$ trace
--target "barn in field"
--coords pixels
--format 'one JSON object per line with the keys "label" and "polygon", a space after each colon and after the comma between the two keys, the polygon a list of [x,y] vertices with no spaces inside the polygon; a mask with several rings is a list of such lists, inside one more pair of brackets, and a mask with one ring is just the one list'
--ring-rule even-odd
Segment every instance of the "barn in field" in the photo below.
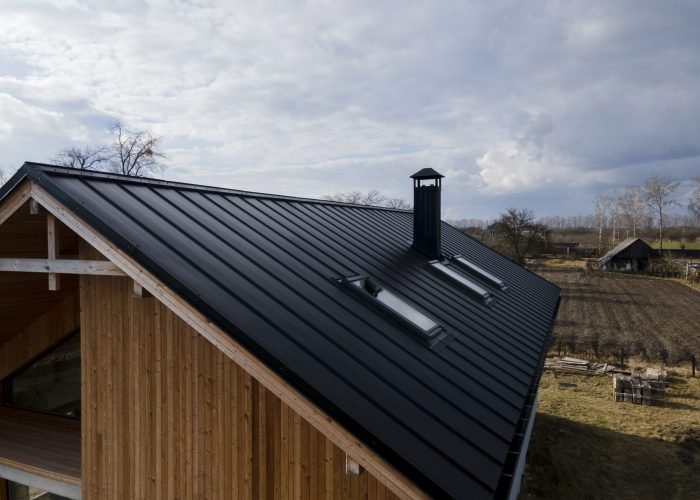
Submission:
{"label": "barn in field", "polygon": [[413,175],[415,211],[376,208],[89,172],[27,162],[0,191],[0,500],[27,498],[109,500],[271,499],[516,498],[536,410],[536,392],[559,299],[558,288],[440,221],[441,176],[429,168]]}
{"label": "barn in field", "polygon": [[598,268],[605,271],[629,271],[633,272],[650,270],[653,259],[658,255],[656,251],[640,238],[628,238],[606,253],[603,257],[598,260]]}

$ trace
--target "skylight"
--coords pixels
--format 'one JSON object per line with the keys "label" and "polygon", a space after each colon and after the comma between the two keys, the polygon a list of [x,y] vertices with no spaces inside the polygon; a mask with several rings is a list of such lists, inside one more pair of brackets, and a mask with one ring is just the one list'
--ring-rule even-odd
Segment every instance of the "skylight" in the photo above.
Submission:
{"label": "skylight", "polygon": [[351,281],[352,284],[377,298],[377,300],[424,331],[427,332],[438,326],[435,322],[390,292],[379,287],[370,278],[361,278]]}
{"label": "skylight", "polygon": [[456,263],[481,278],[494,284],[503,290],[507,287],[504,281],[486,270],[468,260],[460,255],[456,255],[451,258]]}
{"label": "skylight", "polygon": [[439,261],[432,261],[430,264],[435,270],[453,280],[481,298],[487,303],[491,300],[491,293],[481,286],[471,280],[464,275],[456,271],[449,266]]}
{"label": "skylight", "polygon": [[397,295],[383,288],[370,278],[362,276],[339,281],[350,286],[350,288],[373,302],[408,326],[432,347],[448,336],[439,324],[421,312]]}

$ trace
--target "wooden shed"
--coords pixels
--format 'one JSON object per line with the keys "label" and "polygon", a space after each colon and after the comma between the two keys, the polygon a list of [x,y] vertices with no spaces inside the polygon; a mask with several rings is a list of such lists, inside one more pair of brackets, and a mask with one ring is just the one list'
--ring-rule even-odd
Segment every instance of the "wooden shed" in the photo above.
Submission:
{"label": "wooden shed", "polygon": [[656,251],[640,238],[628,238],[606,253],[603,257],[598,260],[598,266],[601,270],[608,271],[632,271],[630,272],[644,271],[650,269],[653,259],[658,255]]}
{"label": "wooden shed", "polygon": [[536,393],[548,340],[559,303],[559,289],[439,220],[440,175],[427,168],[413,176],[418,213],[142,179],[26,163],[0,192],[0,500],[50,492],[43,498],[124,499],[259,499],[516,498],[536,406]]}

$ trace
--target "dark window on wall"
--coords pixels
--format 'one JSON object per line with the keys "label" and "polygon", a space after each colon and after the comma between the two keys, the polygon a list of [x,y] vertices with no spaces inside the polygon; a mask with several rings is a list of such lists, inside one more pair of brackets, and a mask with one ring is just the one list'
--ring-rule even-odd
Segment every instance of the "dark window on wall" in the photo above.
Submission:
{"label": "dark window on wall", "polygon": [[81,391],[80,334],[76,333],[35,360],[30,364],[5,380],[3,387],[4,404],[10,406],[75,418],[80,418]]}
{"label": "dark window on wall", "polygon": [[33,487],[10,481],[6,481],[7,485],[7,500],[71,500],[65,497],[49,493]]}

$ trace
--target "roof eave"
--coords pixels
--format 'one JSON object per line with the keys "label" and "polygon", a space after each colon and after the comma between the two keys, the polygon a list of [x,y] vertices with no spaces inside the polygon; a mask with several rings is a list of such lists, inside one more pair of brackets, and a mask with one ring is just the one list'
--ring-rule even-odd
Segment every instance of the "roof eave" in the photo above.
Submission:
{"label": "roof eave", "polygon": [[27,163],[24,163],[11,178],[7,180],[0,188],[0,201],[4,199],[18,184],[28,176],[28,167]]}

